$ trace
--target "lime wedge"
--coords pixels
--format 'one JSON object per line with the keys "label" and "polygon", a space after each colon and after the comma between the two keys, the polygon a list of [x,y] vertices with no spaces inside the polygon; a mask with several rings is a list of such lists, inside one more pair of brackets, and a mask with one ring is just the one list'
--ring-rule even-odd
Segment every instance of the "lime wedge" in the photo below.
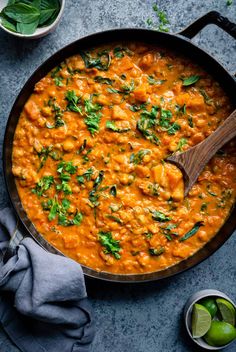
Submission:
{"label": "lime wedge", "polygon": [[234,307],[230,302],[225,299],[221,298],[215,299],[222,317],[223,321],[230,324],[234,326],[235,325],[236,311]]}
{"label": "lime wedge", "polygon": [[208,297],[206,297],[199,301],[199,304],[203,305],[209,312],[210,313],[212,318],[214,318],[218,309],[216,304],[215,299]]}
{"label": "lime wedge", "polygon": [[207,309],[203,306],[199,304],[194,304],[193,308],[192,317],[192,334],[193,338],[198,338],[204,336],[210,328],[212,319],[211,320],[211,315]]}
{"label": "lime wedge", "polygon": [[210,328],[204,337],[204,339],[209,345],[214,346],[223,346],[229,343],[235,339],[236,337],[236,328],[230,324],[227,323],[222,321],[213,320]]}

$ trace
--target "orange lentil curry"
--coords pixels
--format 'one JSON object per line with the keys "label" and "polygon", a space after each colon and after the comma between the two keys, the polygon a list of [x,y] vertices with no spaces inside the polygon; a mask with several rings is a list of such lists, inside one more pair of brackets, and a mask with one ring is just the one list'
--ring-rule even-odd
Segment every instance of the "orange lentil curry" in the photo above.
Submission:
{"label": "orange lentil curry", "polygon": [[201,174],[188,196],[184,199],[184,188],[182,174],[175,166],[165,162],[166,156],[183,151],[197,144],[209,136],[232,111],[229,100],[217,82],[199,66],[187,59],[168,50],[139,43],[121,43],[81,52],[67,59],[37,83],[20,116],[14,139],[13,156],[13,169],[19,194],[24,208],[37,230],[54,246],[66,255],[83,264],[96,270],[123,274],[151,272],[166,268],[192,255],[211,239],[226,220],[234,203],[236,190],[236,146],[232,141],[212,159]]}

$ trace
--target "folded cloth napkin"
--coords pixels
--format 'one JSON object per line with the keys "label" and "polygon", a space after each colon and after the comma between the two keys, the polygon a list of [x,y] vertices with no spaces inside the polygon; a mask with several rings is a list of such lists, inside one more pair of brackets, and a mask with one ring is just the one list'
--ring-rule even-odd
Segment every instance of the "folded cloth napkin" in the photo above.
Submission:
{"label": "folded cloth napkin", "polygon": [[[7,334],[20,350],[24,352],[88,352],[94,336],[94,322],[87,297],[83,273],[79,264],[69,258],[49,253],[39,246],[35,241],[28,237],[24,237],[18,229],[17,221],[13,212],[9,207],[0,211],[0,323]],[[9,256],[9,235],[13,236],[10,242],[12,255]],[[21,238],[21,242],[13,251],[12,249]],[[6,250],[8,255],[6,260]]]}

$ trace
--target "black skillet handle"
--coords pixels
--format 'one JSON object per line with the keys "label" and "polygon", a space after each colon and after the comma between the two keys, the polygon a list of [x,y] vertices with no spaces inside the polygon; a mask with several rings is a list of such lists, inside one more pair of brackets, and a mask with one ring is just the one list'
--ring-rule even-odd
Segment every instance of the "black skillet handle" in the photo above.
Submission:
{"label": "black skillet handle", "polygon": [[183,30],[177,34],[182,35],[190,39],[194,37],[197,34],[206,26],[210,24],[214,24],[221,28],[229,34],[234,38],[236,39],[236,24],[233,23],[216,11],[211,11],[198,19]]}

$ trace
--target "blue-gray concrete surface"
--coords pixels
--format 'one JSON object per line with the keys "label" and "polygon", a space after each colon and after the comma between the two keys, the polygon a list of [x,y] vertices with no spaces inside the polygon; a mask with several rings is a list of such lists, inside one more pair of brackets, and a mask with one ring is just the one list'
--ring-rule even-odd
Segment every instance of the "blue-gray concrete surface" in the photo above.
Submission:
{"label": "blue-gray concrete surface", "polygon": [[[224,246],[208,259],[193,269],[178,276],[161,282],[138,285],[119,285],[97,282],[88,282],[88,293],[95,311],[97,332],[92,348],[92,352],[177,352],[198,351],[197,347],[192,345],[187,336],[183,326],[182,312],[185,301],[196,290],[208,288],[214,288],[222,290],[236,300],[236,238],[234,234]],[[154,1],[150,0],[67,0],[63,17],[55,32],[46,37],[39,40],[30,41],[16,39],[1,31],[0,36],[0,143],[2,144],[5,126],[10,109],[18,93],[29,76],[45,59],[65,45],[85,35],[107,29],[118,27],[146,27],[146,21],[148,17],[153,17],[152,5]],[[170,32],[176,32],[192,21],[210,10],[217,10],[236,23],[236,0],[229,6],[225,5],[227,0],[158,0],[159,7],[167,12],[170,22]],[[200,33],[193,41],[212,54],[232,73],[236,71],[236,42],[228,35],[214,26],[209,26]],[[19,352],[0,328],[0,352]],[[8,202],[6,191],[3,180],[2,166],[0,166],[0,207],[6,206]],[[225,351],[230,352],[236,352],[236,342]]]}

